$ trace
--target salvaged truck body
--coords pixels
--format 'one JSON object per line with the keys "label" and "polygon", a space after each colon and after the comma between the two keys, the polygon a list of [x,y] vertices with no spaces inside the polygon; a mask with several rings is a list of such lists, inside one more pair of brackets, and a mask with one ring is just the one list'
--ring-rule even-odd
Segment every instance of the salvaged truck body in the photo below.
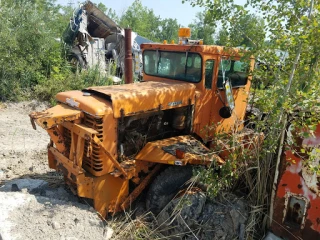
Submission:
{"label": "salvaged truck body", "polygon": [[[220,155],[211,151],[215,134],[219,132],[232,133],[242,131],[250,85],[250,72],[254,65],[254,59],[250,58],[245,61],[241,59],[241,54],[238,49],[202,45],[190,42],[185,44],[181,40],[180,44],[143,44],[141,47],[143,51],[144,75],[142,82],[130,84],[86,88],[81,91],[70,91],[57,94],[58,105],[43,112],[29,114],[32,121],[48,131],[51,140],[48,149],[49,166],[63,173],[66,181],[78,196],[93,199],[94,208],[103,216],[110,212],[114,213],[128,207],[153,179],[163,166],[174,165],[182,167],[186,165],[199,165],[223,164],[225,155]],[[244,139],[246,134],[240,135]]]}
{"label": "salvaged truck body", "polygon": [[[66,45],[68,57],[72,64],[80,68],[98,68],[101,73],[112,74],[117,74],[120,78],[124,73],[125,45],[124,47],[124,30],[98,8],[90,1],[86,1],[75,10],[68,26],[64,32],[62,40]],[[140,45],[143,43],[153,42],[132,31],[131,36],[132,41],[130,44],[133,56],[132,61],[133,71],[137,78],[141,78],[142,74],[142,59]],[[116,64],[116,73],[112,72],[112,63]]]}
{"label": "salvaged truck body", "polygon": [[318,170],[320,165],[320,124],[318,124],[313,134],[308,136],[309,129],[293,127],[288,127],[287,145],[282,157],[279,168],[279,177],[274,201],[273,214],[271,229],[277,236],[287,239],[320,239],[320,179]]}

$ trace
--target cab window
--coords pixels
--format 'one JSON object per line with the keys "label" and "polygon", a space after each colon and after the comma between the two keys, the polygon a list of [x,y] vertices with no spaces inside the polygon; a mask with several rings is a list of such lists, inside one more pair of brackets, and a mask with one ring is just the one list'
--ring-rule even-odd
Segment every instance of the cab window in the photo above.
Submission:
{"label": "cab window", "polygon": [[219,88],[224,88],[223,83],[223,78],[222,69],[225,70],[225,77],[230,79],[231,83],[231,86],[234,88],[241,87],[246,85],[248,80],[249,65],[245,62],[240,61],[236,60],[222,60],[222,65],[220,62],[219,68],[217,86]]}
{"label": "cab window", "polygon": [[214,60],[207,60],[205,66],[205,88],[207,89],[211,89],[212,87],[212,82],[214,66]]}

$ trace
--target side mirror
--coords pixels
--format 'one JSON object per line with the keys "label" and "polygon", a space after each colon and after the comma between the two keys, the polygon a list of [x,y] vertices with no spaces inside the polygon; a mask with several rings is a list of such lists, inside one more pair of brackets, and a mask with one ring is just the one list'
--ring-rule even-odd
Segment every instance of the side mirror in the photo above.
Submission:
{"label": "side mirror", "polygon": [[232,87],[229,79],[227,77],[227,81],[226,79],[224,86],[226,97],[226,105],[225,102],[223,102],[224,106],[219,110],[219,114],[222,118],[226,119],[231,117],[232,116],[232,112],[235,106],[235,104],[232,92]]}
{"label": "side mirror", "polygon": [[226,106],[222,107],[219,111],[219,115],[223,118],[226,119],[231,117],[232,113],[232,109],[228,106]]}

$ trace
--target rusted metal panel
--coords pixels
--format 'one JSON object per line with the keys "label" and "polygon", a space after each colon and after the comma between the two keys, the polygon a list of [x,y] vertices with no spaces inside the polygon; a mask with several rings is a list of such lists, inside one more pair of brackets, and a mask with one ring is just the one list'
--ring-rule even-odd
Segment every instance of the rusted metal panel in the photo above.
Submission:
{"label": "rusted metal panel", "polygon": [[61,125],[63,126],[71,131],[72,131],[78,135],[79,136],[88,140],[89,140],[93,139],[94,135],[98,134],[98,132],[97,131],[82,124],[74,124],[70,122],[66,122]]}
{"label": "rusted metal panel", "polygon": [[53,155],[57,161],[57,167],[58,171],[61,171],[64,175],[72,180],[71,178],[71,174],[75,175],[76,176],[84,172],[83,171],[81,168],[81,167],[74,165],[72,161],[59,152],[56,148],[52,147],[50,147],[49,150]]}
{"label": "rusted metal panel", "polygon": [[[274,215],[271,227],[272,231],[277,235],[281,237],[285,237],[291,239],[320,239],[320,177],[314,172],[310,170],[309,166],[319,167],[320,153],[319,155],[320,133],[320,123],[316,129],[314,136],[298,140],[298,146],[287,146],[288,150],[284,152],[280,168],[280,174],[274,206]],[[310,151],[308,155],[300,149],[306,149]]]}
{"label": "rusted metal panel", "polygon": [[179,136],[147,143],[143,149],[136,155],[135,159],[137,160],[151,162],[183,166],[189,163],[192,164],[200,164],[207,165],[215,161],[219,164],[223,164],[224,162],[217,154],[213,153],[200,142],[191,136],[187,135],[188,136]]}
{"label": "rusted metal panel", "polygon": [[127,28],[126,30],[125,28],[125,83],[133,83],[133,79],[132,62],[132,54],[131,37],[131,29]]}
{"label": "rusted metal panel", "polygon": [[128,177],[128,175],[124,168],[120,165],[120,164],[104,146],[103,144],[98,137],[95,136],[93,140],[93,141],[101,147],[103,151],[106,155],[107,157],[108,155],[109,160],[111,160],[115,167],[116,168],[122,173],[124,177]]}
{"label": "rusted metal panel", "polygon": [[123,109],[124,116],[133,115],[147,111],[157,110],[161,104],[162,110],[185,106],[189,105],[189,99],[191,99],[191,104],[194,104],[195,85],[190,83],[184,83],[177,81],[164,80],[160,82],[146,82],[111,86],[93,87],[86,89],[85,91],[103,95],[111,100],[112,102],[114,117],[119,119],[121,116],[121,109]]}
{"label": "rusted metal panel", "polygon": [[213,54],[225,56],[229,56],[240,57],[244,55],[244,51],[243,49],[235,48],[227,48],[222,46],[210,45],[187,45],[167,44],[163,45],[157,44],[143,43],[145,44],[141,44],[141,49],[161,49],[159,50],[164,49],[171,51],[177,51],[181,52],[185,51],[192,52],[200,52]]}
{"label": "rusted metal panel", "polygon": [[35,129],[35,125],[34,122],[35,122],[44,129],[49,129],[67,121],[72,121],[81,118],[82,114],[83,113],[79,110],[75,109],[64,104],[61,104],[56,106],[42,112],[33,112],[29,115],[32,123],[32,125]]}
{"label": "rusted metal panel", "polygon": [[54,127],[47,130],[47,131],[49,135],[51,140],[55,145],[59,152],[65,156],[69,155],[68,154],[67,150],[68,150],[65,143],[65,140],[61,132],[58,128],[59,127]]}
{"label": "rusted metal panel", "polygon": [[88,30],[91,35],[104,38],[108,36],[113,33],[120,33],[120,27],[112,20],[107,16],[91,2],[89,1],[85,3],[84,8],[87,12],[89,20],[89,23]]}
{"label": "rusted metal panel", "polygon": [[89,94],[85,94],[81,91],[69,91],[65,92],[57,93],[56,97],[57,101],[64,103],[70,106],[75,104],[78,106],[72,106],[81,109],[82,111],[90,114],[97,117],[99,116],[103,116],[106,114],[112,113],[112,106],[110,102],[106,99],[104,99],[98,96],[93,96]]}

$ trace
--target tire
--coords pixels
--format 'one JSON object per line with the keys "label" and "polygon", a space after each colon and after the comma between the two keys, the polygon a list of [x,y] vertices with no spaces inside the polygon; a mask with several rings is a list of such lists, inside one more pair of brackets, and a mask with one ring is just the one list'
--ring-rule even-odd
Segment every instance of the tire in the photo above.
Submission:
{"label": "tire", "polygon": [[173,198],[183,187],[186,182],[192,177],[192,166],[188,165],[186,166],[170,166],[158,175],[151,185],[147,194],[146,201],[146,209],[156,214],[160,213],[161,211]]}
{"label": "tire", "polygon": [[69,58],[69,61],[71,65],[72,71],[75,73],[80,73],[81,71],[84,67],[84,62],[81,56],[77,54],[73,53]]}

